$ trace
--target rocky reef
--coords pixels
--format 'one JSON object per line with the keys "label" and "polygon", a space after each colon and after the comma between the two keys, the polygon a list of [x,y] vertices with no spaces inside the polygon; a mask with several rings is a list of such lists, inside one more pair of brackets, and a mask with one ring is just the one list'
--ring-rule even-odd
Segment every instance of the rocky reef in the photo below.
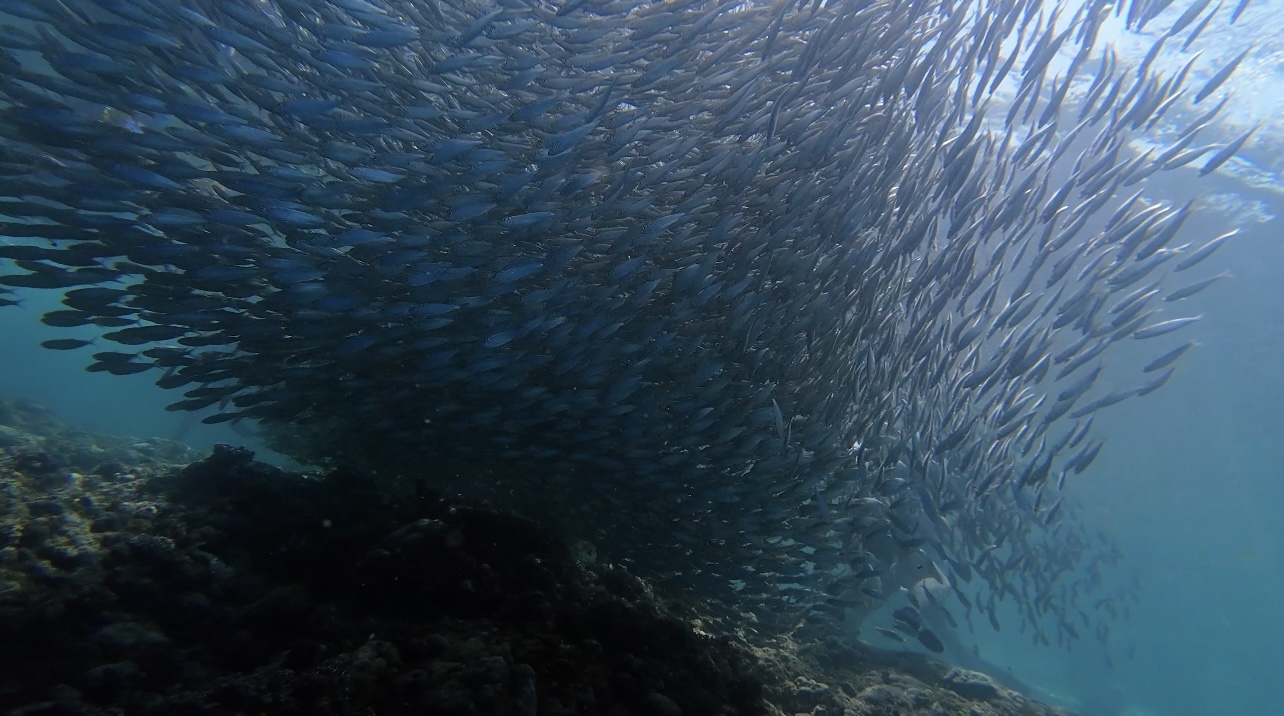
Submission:
{"label": "rocky reef", "polygon": [[24,716],[64,714],[501,714],[507,716],[590,714],[673,716],[811,714],[815,716],[944,715],[990,716],[1064,714],[1001,687],[987,677],[914,654],[879,650],[848,640],[758,643],[714,628],[697,603],[670,599],[619,565],[598,563],[587,545],[567,545],[533,519],[446,499],[432,490],[432,472],[391,480],[340,467],[325,474],[290,473],[255,461],[249,451],[224,445],[198,461],[178,443],[117,439],[75,431],[32,403],[0,400],[0,711]]}

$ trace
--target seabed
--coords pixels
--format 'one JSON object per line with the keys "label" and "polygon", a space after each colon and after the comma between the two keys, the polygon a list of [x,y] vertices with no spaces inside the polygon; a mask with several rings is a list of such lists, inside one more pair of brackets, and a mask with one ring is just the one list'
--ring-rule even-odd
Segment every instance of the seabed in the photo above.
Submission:
{"label": "seabed", "polygon": [[173,441],[117,438],[78,431],[29,401],[0,401],[0,712],[24,716],[64,714],[489,714],[518,716],[588,714],[671,716],[811,714],[815,716],[935,715],[1000,716],[1069,714],[1011,692],[983,674],[966,671],[916,653],[887,651],[835,637],[801,644],[782,637],[759,643],[722,629],[696,604],[671,600],[623,567],[592,561],[526,518],[475,504],[455,503],[431,491],[429,474],[395,487],[352,469],[320,474],[292,473],[255,461],[250,451],[223,444],[204,457]]}

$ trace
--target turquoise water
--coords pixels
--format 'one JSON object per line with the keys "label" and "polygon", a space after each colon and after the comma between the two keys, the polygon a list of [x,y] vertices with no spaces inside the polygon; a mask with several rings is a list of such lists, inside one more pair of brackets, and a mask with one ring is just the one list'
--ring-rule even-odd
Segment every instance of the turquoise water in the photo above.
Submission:
{"label": "turquoise water", "polygon": [[91,361],[84,351],[65,352],[46,350],[40,346],[41,341],[69,337],[90,339],[96,335],[93,327],[78,329],[56,329],[39,324],[40,316],[45,312],[63,308],[57,292],[31,291],[23,293],[23,303],[0,311],[0,392],[7,397],[33,399],[52,409],[65,421],[89,431],[137,437],[158,437],[181,440],[195,449],[206,450],[217,443],[256,444],[253,432],[224,425],[203,425],[198,420],[213,409],[191,415],[164,411],[164,407],[176,400],[175,393],[164,391],[154,385],[155,377],[145,374],[122,376],[86,372],[82,369]]}
{"label": "turquoise water", "polygon": [[[1279,418],[1284,399],[1284,282],[1284,222],[1275,218],[1256,225],[1216,258],[1235,278],[1198,296],[1194,304],[1208,316],[1197,338],[1201,345],[1187,356],[1175,378],[1161,391],[1102,412],[1097,421],[1108,441],[1099,458],[1071,489],[1085,523],[1099,527],[1118,541],[1125,555],[1115,578],[1137,595],[1130,618],[1110,623],[1110,658],[1089,638],[1069,653],[1031,648],[1026,640],[982,629],[975,637],[984,655],[1010,667],[1049,697],[1091,713],[1178,716],[1280,713],[1277,685],[1284,654],[1284,534],[1284,423]],[[1277,217],[1284,206],[1277,193],[1240,189],[1240,196],[1262,200]]]}

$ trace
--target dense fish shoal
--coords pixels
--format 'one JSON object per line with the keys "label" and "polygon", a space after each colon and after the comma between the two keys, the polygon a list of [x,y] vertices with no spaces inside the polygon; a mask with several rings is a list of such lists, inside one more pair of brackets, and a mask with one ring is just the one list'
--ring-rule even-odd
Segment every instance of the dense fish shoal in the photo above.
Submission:
{"label": "dense fish shoal", "polygon": [[[13,263],[0,286],[63,291],[66,308],[43,316],[47,325],[102,328],[99,339],[54,339],[47,348],[91,351],[90,371],[156,374],[158,386],[183,391],[174,411],[213,411],[204,422],[253,421],[276,428],[296,455],[411,469],[426,460],[459,466],[456,489],[481,490],[546,511],[649,571],[728,597],[729,611],[771,630],[837,627],[847,614],[911,596],[922,619],[911,638],[937,652],[933,612],[984,613],[997,629],[996,601],[1015,599],[1039,643],[1068,643],[1127,601],[1091,592],[1117,551],[1079,525],[1061,496],[1067,479],[1088,469],[1104,444],[1091,430],[1095,412],[1162,387],[1201,316],[1181,304],[1215,281],[1192,274],[1227,238],[1189,237],[1182,230],[1197,205],[1174,206],[1145,195],[1146,177],[1203,160],[1201,175],[1217,170],[1252,137],[1190,150],[1193,139],[1216,119],[1234,61],[1200,86],[1153,66],[1167,35],[1138,67],[1125,65],[1096,38],[1113,13],[1134,30],[1163,21],[1192,44],[1221,6],[1188,19],[1165,1],[1063,5],[1032,0],[923,0],[419,3],[378,0],[177,2],[67,0],[5,3],[0,44],[0,256]],[[1114,345],[1153,341],[1156,358],[1128,384],[1107,385],[1097,376]],[[1161,154],[1132,152],[1128,140],[1160,125],[1175,127]]]}

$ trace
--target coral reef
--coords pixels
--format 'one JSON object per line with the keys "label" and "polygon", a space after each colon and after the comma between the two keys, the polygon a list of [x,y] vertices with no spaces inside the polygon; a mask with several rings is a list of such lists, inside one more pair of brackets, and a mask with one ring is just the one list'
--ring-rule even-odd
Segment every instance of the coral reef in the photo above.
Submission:
{"label": "coral reef", "polygon": [[620,566],[593,562],[591,545],[568,546],[531,519],[444,499],[430,489],[431,474],[396,481],[338,468],[324,475],[290,473],[255,462],[250,452],[224,445],[196,463],[175,443],[107,438],[73,431],[31,403],[0,402],[0,711],[14,714],[500,714],[518,716],[570,714],[871,716],[878,714],[1042,715],[1059,713],[997,686],[986,677],[913,654],[883,651],[836,639],[760,644],[703,631],[700,604],[672,602]]}

